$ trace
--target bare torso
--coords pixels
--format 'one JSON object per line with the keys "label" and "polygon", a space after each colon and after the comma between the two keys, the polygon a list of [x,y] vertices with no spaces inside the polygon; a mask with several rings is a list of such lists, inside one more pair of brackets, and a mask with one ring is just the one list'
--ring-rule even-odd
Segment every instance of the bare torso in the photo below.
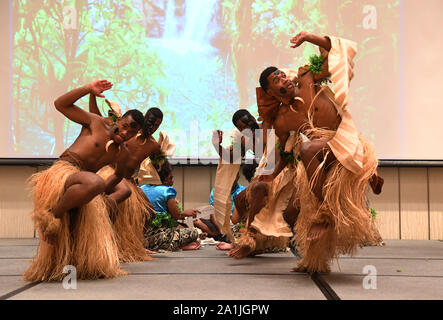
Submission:
{"label": "bare torso", "polygon": [[137,169],[141,162],[151,155],[160,153],[160,146],[155,140],[152,136],[145,139],[141,136],[130,139],[127,143],[129,153],[128,158],[127,167],[130,171],[131,175]]}
{"label": "bare torso", "polygon": [[106,119],[96,115],[92,115],[90,124],[82,127],[80,134],[71,146],[66,150],[76,153],[82,161],[84,165],[83,170],[92,172],[96,172],[101,168],[107,165],[115,163],[117,158],[121,156],[121,154],[127,152],[125,144],[119,145],[113,142],[109,147],[107,152],[105,147],[111,138],[111,126],[107,123]]}
{"label": "bare torso", "polygon": [[[305,103],[297,100],[292,104],[292,111],[289,105],[282,105],[280,108],[274,123],[276,134],[282,144],[285,144],[291,130],[293,131],[305,133],[309,127],[308,122],[308,115],[309,109],[312,116],[314,128],[323,128],[335,131],[339,125],[341,120],[334,105],[323,91],[316,97],[316,95],[320,89],[319,85],[314,83],[313,75],[309,72],[299,79],[299,85],[296,89],[296,96],[301,97]],[[314,96],[315,98],[313,105],[311,106]]]}

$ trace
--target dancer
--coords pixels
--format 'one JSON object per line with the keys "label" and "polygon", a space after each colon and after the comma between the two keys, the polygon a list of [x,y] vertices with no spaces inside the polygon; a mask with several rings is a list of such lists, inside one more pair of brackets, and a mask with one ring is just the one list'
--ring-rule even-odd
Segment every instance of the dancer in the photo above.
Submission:
{"label": "dancer", "polygon": [[[299,68],[298,72],[285,72],[274,67],[265,68],[260,77],[260,88],[256,88],[259,111],[266,123],[274,126],[281,146],[281,157],[273,174],[259,177],[263,181],[270,181],[284,174],[281,170],[290,166],[291,179],[297,188],[293,206],[300,208],[294,230],[296,243],[300,249],[302,257],[293,271],[310,272],[329,272],[331,259],[340,254],[352,254],[363,241],[372,241],[371,216],[365,205],[365,193],[369,181],[374,190],[378,189],[382,183],[376,172],[377,162],[373,149],[358,133],[353,120],[347,108],[349,83],[353,76],[353,58],[357,51],[355,42],[330,36],[321,37],[305,32],[301,32],[291,39],[292,48],[296,48],[306,41],[319,46],[321,55],[311,60],[310,65]],[[334,92],[327,86],[321,84],[330,77],[334,88]],[[254,227],[262,231],[268,227],[257,222]]]}
{"label": "dancer", "polygon": [[[151,220],[154,214],[154,210],[148,199],[135,182],[134,175],[142,161],[152,155],[160,155],[160,146],[151,135],[158,129],[163,119],[163,114],[159,108],[150,108],[145,115],[143,128],[138,134],[127,142],[127,145],[129,153],[127,165],[127,176],[110,192],[109,197],[114,204],[115,211],[113,217],[114,225],[117,237],[119,249],[120,262],[130,262],[154,260],[148,255],[156,252],[145,249],[143,244],[145,240],[143,233],[143,229],[146,222]],[[106,100],[106,102],[111,109],[110,116],[107,121],[115,122],[121,115],[120,106],[115,102]],[[103,178],[106,178],[114,173],[114,166],[106,166],[97,173]],[[97,105],[95,96],[91,95],[89,107],[91,112],[101,115]]]}
{"label": "dancer", "polygon": [[[258,163],[260,172],[271,166],[275,161],[275,138],[273,132],[263,128],[263,124],[258,122],[247,110],[241,109],[236,112],[233,116],[233,123],[237,128],[232,135],[233,139],[232,144],[227,150],[223,150],[220,145],[222,142],[222,134],[217,130],[218,136],[214,134],[213,139],[213,143],[221,158],[229,152],[231,163],[226,163],[221,159],[217,169],[217,173],[215,182],[214,199],[217,221],[224,222],[223,229],[224,233],[228,236],[228,240],[232,245],[221,244],[217,247],[224,250],[232,249],[227,255],[240,258],[248,255],[252,255],[265,252],[273,252],[286,250],[288,238],[291,234],[289,228],[286,236],[269,237],[259,233],[257,230],[252,231],[249,226],[254,219],[255,215],[263,206],[267,198],[265,194],[262,198],[257,197],[254,201],[250,201],[250,195],[258,184],[254,181],[236,197],[235,204],[238,212],[246,222],[246,227],[236,233],[235,240],[229,227],[230,223],[228,211],[231,202],[228,196],[231,189],[232,183],[238,172],[241,158],[245,155],[247,151],[252,150],[254,154],[253,162]],[[240,253],[235,253],[240,250],[242,253],[240,257]],[[234,154],[237,148],[237,155]],[[264,130],[261,132],[256,129]],[[246,131],[247,134],[242,134]],[[238,150],[241,150],[240,155]]]}
{"label": "dancer", "polygon": [[223,132],[219,130],[213,131],[212,143],[220,157],[215,180],[215,186],[213,194],[213,201],[215,209],[215,221],[221,228],[221,232],[226,235],[229,241],[234,241],[230,226],[230,219],[232,207],[231,190],[240,168],[241,161],[247,151],[251,149],[255,151],[257,146],[263,147],[267,138],[261,138],[267,135],[267,131],[261,135],[256,133],[260,127],[255,118],[245,109],[240,109],[234,113],[232,121],[236,128],[231,136],[232,140],[232,144],[227,148],[222,148],[223,136]]}
{"label": "dancer", "polygon": [[[134,136],[143,125],[143,115],[138,110],[129,110],[112,126],[103,118],[83,110],[73,104],[80,98],[90,93],[102,97],[102,92],[111,88],[113,84],[103,79],[73,90],[59,97],[55,102],[55,107],[69,119],[82,125],[81,132],[74,142],[49,169],[33,175],[30,179],[30,183],[33,187],[34,206],[33,219],[41,237],[37,253],[31,265],[24,275],[25,280],[34,282],[43,281],[60,281],[66,276],[63,272],[64,267],[71,265],[75,266],[78,279],[112,278],[126,273],[119,266],[117,244],[103,193],[112,190],[125,174],[125,164],[127,160],[128,152],[124,142]],[[115,164],[116,171],[105,181],[94,173],[107,164]]]}

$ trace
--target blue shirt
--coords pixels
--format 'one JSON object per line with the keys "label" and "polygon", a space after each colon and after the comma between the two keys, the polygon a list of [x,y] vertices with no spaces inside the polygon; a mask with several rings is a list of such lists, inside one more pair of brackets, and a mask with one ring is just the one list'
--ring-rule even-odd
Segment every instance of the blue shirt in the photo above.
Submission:
{"label": "blue shirt", "polygon": [[[234,199],[235,201],[235,199],[241,191],[242,192],[245,188],[246,190],[246,186],[243,186],[238,183],[237,183],[233,189],[231,191],[231,195],[230,193],[232,204],[231,217],[232,217],[235,207]],[[214,187],[211,191],[209,202],[210,205],[214,205],[213,196],[214,198]]]}
{"label": "blue shirt", "polygon": [[142,190],[148,198],[153,207],[156,212],[169,212],[168,210],[167,201],[170,199],[175,199],[177,194],[176,190],[172,187],[161,185],[150,185],[146,184],[141,186]]}

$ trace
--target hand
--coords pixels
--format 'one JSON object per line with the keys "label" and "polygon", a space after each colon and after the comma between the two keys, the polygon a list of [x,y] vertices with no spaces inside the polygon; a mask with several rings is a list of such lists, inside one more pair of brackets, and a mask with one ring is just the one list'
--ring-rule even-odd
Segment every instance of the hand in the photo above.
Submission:
{"label": "hand", "polygon": [[41,228],[36,229],[38,230],[38,234],[40,239],[45,242],[51,246],[54,246],[55,242],[55,239],[51,238],[53,237],[48,237],[44,235],[40,229]]}
{"label": "hand", "polygon": [[90,85],[91,93],[96,96],[104,98],[105,96],[101,93],[104,91],[111,89],[113,85],[112,83],[106,80],[95,80],[97,81],[93,81]]}
{"label": "hand", "polygon": [[215,130],[213,131],[212,144],[215,145],[220,145],[222,143],[223,137],[223,131],[219,130]]}
{"label": "hand", "polygon": [[186,217],[191,217],[196,218],[197,213],[200,213],[200,211],[195,209],[190,209],[183,211],[182,215]]}
{"label": "hand", "polygon": [[304,31],[301,31],[294,37],[290,39],[290,41],[293,45],[289,46],[292,48],[296,48],[302,44],[303,42],[307,40],[308,33]]}

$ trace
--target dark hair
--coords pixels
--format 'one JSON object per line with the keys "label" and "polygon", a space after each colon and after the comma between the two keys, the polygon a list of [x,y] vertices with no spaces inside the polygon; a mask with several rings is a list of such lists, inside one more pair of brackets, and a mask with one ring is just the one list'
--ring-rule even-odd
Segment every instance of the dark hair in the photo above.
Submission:
{"label": "dark hair", "polygon": [[248,110],[244,109],[239,109],[233,114],[232,121],[235,127],[237,121],[242,119],[245,115],[248,117],[248,121],[252,116]]}
{"label": "dark hair", "polygon": [[125,113],[122,117],[123,118],[127,118],[125,117],[131,116],[134,121],[142,128],[143,128],[143,126],[144,120],[143,115],[140,111],[135,109],[131,109],[126,112]]}
{"label": "dark hair", "polygon": [[279,69],[273,66],[271,66],[262,71],[262,72],[259,80],[261,88],[266,91],[268,89],[269,85],[268,76],[272,73]]}
{"label": "dark hair", "polygon": [[164,162],[161,166],[159,171],[158,172],[160,178],[163,184],[168,177],[169,177],[172,172],[172,167],[167,159],[166,158]]}
{"label": "dark hair", "polygon": [[250,163],[246,163],[242,165],[242,172],[244,176],[247,180],[250,183],[254,175],[255,171],[258,166],[258,164],[254,159],[253,163],[249,164]]}
{"label": "dark hair", "polygon": [[163,119],[163,112],[158,108],[154,107],[149,109],[148,109],[144,117],[144,125],[142,126],[142,130],[143,134],[146,138],[148,136],[152,133],[151,131],[153,127],[156,120],[159,119]]}

